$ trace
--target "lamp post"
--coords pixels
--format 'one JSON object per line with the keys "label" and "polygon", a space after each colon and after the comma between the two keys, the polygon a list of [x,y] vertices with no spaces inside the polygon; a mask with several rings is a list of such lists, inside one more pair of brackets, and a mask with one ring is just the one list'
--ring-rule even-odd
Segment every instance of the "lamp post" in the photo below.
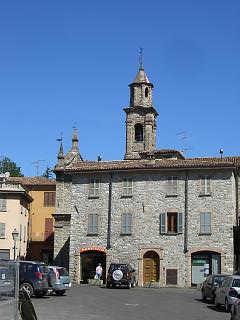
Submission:
{"label": "lamp post", "polygon": [[16,260],[16,244],[19,234],[19,232],[15,229],[17,228],[15,228],[12,233],[12,237],[14,242],[14,248],[13,246],[14,252],[14,260]]}

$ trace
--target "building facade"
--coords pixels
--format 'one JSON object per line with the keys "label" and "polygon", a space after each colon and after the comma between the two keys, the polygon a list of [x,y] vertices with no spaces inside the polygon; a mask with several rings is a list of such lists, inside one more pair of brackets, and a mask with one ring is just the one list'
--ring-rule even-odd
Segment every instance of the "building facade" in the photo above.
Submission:
{"label": "building facade", "polygon": [[[25,260],[27,252],[28,234],[29,206],[33,199],[28,193],[27,189],[20,182],[14,181],[10,181],[8,173],[0,175],[0,259],[13,259],[17,257]],[[16,243],[14,242],[12,234],[14,230],[17,232]]]}
{"label": "building facade", "polygon": [[130,104],[124,110],[126,114],[126,150],[124,160],[114,161],[83,161],[79,151],[77,132],[74,128],[71,150],[65,156],[61,142],[56,169],[56,201],[54,255],[56,263],[68,267],[73,278],[78,283],[84,282],[93,277],[97,263],[101,262],[104,270],[103,281],[110,262],[128,262],[136,269],[138,286],[194,286],[202,282],[209,273],[232,273],[237,264],[237,256],[234,247],[233,228],[238,226],[239,204],[239,171],[240,157],[200,158],[186,158],[177,150],[156,149],[156,124],[157,112],[153,104],[153,86],[141,65],[137,75],[130,87]]}

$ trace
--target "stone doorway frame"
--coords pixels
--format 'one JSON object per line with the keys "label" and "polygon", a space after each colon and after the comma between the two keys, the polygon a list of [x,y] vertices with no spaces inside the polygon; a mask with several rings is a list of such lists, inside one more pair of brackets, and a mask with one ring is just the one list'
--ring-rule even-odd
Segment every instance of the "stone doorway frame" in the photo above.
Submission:
{"label": "stone doorway frame", "polygon": [[192,254],[199,252],[204,252],[202,251],[209,252],[214,252],[220,254],[221,262],[221,272],[224,273],[225,271],[226,273],[224,263],[225,265],[225,258],[226,254],[225,251],[222,250],[218,248],[212,247],[199,247],[190,249],[189,250],[186,254],[186,277],[185,286],[191,288],[192,276]]}
{"label": "stone doorway frame", "polygon": [[143,258],[146,252],[147,253],[148,251],[152,251],[157,253],[159,258],[159,278],[158,287],[160,287],[164,286],[165,282],[165,275],[164,273],[165,269],[162,262],[163,260],[163,249],[159,247],[145,247],[139,249],[138,268],[138,286],[142,287],[144,286],[143,277]]}

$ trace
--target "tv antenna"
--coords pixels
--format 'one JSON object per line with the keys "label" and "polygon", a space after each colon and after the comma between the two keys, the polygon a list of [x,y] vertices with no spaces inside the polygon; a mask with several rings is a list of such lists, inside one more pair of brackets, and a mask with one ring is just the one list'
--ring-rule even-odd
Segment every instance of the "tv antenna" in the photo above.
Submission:
{"label": "tv antenna", "polygon": [[41,160],[39,159],[32,163],[33,164],[34,164],[37,171],[37,177],[39,173],[40,162],[46,161],[45,160]]}

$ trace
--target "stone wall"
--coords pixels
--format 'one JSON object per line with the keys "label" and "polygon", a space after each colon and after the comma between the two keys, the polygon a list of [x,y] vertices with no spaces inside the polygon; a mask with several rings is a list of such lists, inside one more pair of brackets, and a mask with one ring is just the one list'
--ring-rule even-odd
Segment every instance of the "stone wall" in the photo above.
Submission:
{"label": "stone wall", "polygon": [[[190,285],[191,271],[191,255],[184,251],[184,234],[162,235],[159,231],[159,219],[160,213],[170,211],[183,212],[183,227],[185,222],[185,181],[186,173],[182,171],[177,172],[151,171],[140,172],[113,173],[111,220],[111,246],[107,253],[107,265],[111,262],[125,261],[130,263],[135,267],[137,274],[141,275],[141,250],[145,248],[158,250],[163,253],[160,261],[161,285],[165,285],[165,275],[164,270],[174,268],[178,270],[178,286]],[[200,197],[200,174],[196,172],[189,172],[188,193],[188,221],[187,248],[190,253],[199,250],[213,250],[222,254],[222,272],[231,272],[233,267],[233,240],[232,227],[235,223],[235,197],[234,178],[231,171],[221,171],[204,172],[211,175],[212,194],[208,197]],[[108,210],[110,174],[97,173],[85,175],[77,175],[73,176],[72,194],[65,198],[65,208],[71,209],[70,272],[74,278],[76,275],[76,257],[81,247],[90,246],[107,247]],[[212,235],[199,235],[200,215],[202,211],[212,212]],[[133,218],[132,227],[132,234],[128,236],[121,235],[121,213],[132,213]],[[99,232],[97,236],[88,236],[88,213],[99,213]],[[178,176],[178,195],[174,197],[166,197],[166,176]],[[88,199],[88,184],[90,178],[99,178],[101,182],[100,198]],[[122,177],[133,177],[133,197],[129,198],[122,197]],[[142,279],[138,280],[142,284]]]}

